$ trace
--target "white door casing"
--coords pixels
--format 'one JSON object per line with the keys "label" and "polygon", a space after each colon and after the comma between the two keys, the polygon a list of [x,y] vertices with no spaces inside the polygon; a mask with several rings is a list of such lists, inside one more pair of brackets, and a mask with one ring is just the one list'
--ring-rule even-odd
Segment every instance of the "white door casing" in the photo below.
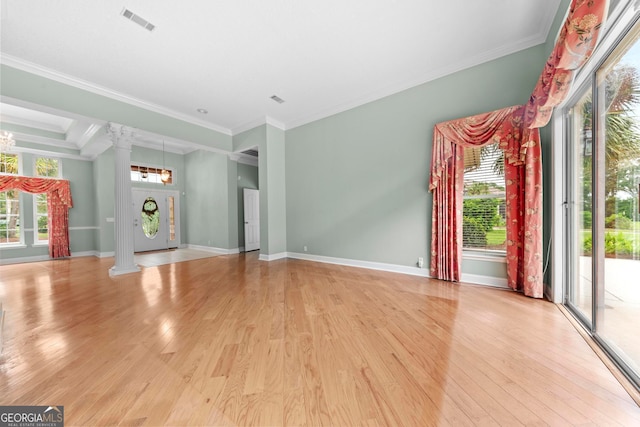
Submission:
{"label": "white door casing", "polygon": [[243,188],[244,214],[244,225],[245,251],[251,251],[260,249],[260,226],[259,203],[259,190]]}

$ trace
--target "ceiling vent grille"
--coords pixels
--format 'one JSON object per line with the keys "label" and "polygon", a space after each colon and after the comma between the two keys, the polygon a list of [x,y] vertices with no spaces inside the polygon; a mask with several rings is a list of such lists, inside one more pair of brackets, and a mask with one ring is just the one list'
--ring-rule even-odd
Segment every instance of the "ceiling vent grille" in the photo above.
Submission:
{"label": "ceiling vent grille", "polygon": [[272,95],[270,98],[276,102],[280,104],[284,103],[285,101],[281,98],[276,95]]}
{"label": "ceiling vent grille", "polygon": [[127,9],[123,9],[121,13],[122,16],[128,19],[149,31],[153,31],[155,29],[155,25],[152,24],[138,15]]}
{"label": "ceiling vent grille", "polygon": [[242,154],[244,154],[249,155],[254,157],[258,157],[258,152],[257,150],[249,149],[242,152]]}

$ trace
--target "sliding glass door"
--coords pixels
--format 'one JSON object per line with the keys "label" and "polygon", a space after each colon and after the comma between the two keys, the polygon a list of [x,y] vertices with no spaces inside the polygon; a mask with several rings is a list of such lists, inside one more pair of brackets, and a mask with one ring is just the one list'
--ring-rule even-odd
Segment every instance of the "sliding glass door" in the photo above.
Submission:
{"label": "sliding glass door", "polygon": [[638,333],[640,318],[640,26],[637,22],[611,51],[592,74],[592,79],[573,97],[574,101],[567,110],[567,160],[568,178],[566,184],[566,242],[568,265],[567,272],[566,303],[592,333],[594,337],[636,384],[640,384],[640,339]]}
{"label": "sliding glass door", "polygon": [[592,131],[592,92],[590,87],[582,90],[578,100],[569,111],[570,127],[569,164],[571,171],[570,176],[567,206],[567,220],[569,239],[570,264],[568,269],[569,281],[572,285],[568,290],[567,302],[588,326],[592,325],[594,304],[593,297],[593,238],[592,234],[593,216],[593,187],[592,170],[593,154]]}

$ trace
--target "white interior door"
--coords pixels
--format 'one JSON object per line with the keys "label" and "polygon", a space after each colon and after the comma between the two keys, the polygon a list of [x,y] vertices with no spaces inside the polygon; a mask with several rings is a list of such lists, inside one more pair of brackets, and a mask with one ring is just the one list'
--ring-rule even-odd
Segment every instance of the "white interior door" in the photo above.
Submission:
{"label": "white interior door", "polygon": [[174,248],[178,247],[179,236],[178,203],[179,199],[178,192],[157,191],[142,189],[132,189],[133,207],[134,239],[134,251],[139,252]]}
{"label": "white interior door", "polygon": [[251,189],[243,189],[244,211],[244,227],[245,251],[250,251],[260,249],[260,226],[259,203],[259,190]]}

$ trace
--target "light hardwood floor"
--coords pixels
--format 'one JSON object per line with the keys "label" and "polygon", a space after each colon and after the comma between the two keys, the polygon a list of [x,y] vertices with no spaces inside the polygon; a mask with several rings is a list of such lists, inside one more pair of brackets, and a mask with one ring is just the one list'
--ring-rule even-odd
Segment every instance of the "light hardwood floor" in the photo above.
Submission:
{"label": "light hardwood floor", "polygon": [[640,410],[556,306],[548,302],[530,299],[509,291],[441,282],[417,277],[294,260],[260,262],[255,253],[203,259],[143,269],[142,273],[110,278],[107,271],[114,260],[90,258],[0,266],[0,298],[7,313],[4,351],[0,358],[0,405],[65,405],[66,425],[253,425],[418,426],[441,425],[640,425]]}

